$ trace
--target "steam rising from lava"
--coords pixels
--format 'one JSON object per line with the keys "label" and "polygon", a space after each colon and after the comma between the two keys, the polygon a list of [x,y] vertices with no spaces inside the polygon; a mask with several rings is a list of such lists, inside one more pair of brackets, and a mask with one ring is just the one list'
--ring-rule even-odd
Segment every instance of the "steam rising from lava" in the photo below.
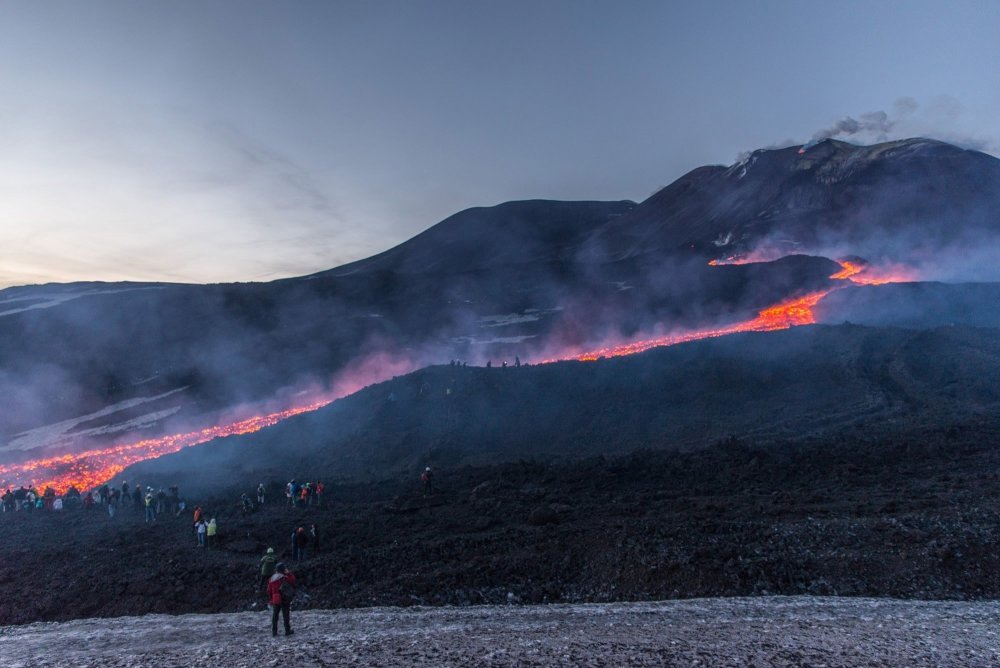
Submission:
{"label": "steam rising from lava", "polygon": [[[0,486],[31,483],[40,491],[50,486],[62,494],[71,486],[84,490],[91,489],[109,480],[134,463],[168,454],[217,438],[252,433],[297,415],[317,410],[364,387],[416,369],[421,365],[411,360],[380,355],[366,358],[342,373],[332,389],[302,405],[188,432],[131,442],[74,454],[51,457],[0,467]],[[545,360],[541,363],[567,360],[592,361],[602,358],[629,355],[664,346],[744,332],[765,332],[816,323],[814,309],[821,300],[840,286],[809,293],[763,309],[753,319],[722,326],[683,332],[609,346],[581,353],[566,354]],[[877,270],[856,257],[838,261],[842,269],[829,278],[852,283],[869,285],[914,280],[912,272]],[[764,253],[711,261],[711,265],[740,264],[773,259]]]}
{"label": "steam rising from lava", "polygon": [[[813,308],[829,294],[841,286],[836,286],[825,290],[810,293],[761,310],[754,319],[721,327],[696,330],[636,341],[593,350],[557,359],[545,360],[549,362],[570,359],[581,361],[595,361],[602,358],[629,355],[655,348],[709,338],[714,338],[736,333],[773,331],[817,322]],[[909,270],[872,268],[865,260],[858,258],[838,259],[841,269],[829,278],[862,285],[874,285],[915,280],[915,274]],[[768,253],[764,252],[712,261],[708,264],[715,266],[730,264],[747,264],[762,261],[761,257],[771,258]]]}
{"label": "steam rising from lava", "polygon": [[168,454],[218,438],[252,433],[297,415],[314,411],[367,386],[414,370],[420,366],[408,359],[380,354],[366,357],[340,374],[330,390],[304,404],[279,411],[256,415],[193,431],[142,440],[76,453],[38,459],[12,465],[0,466],[0,487],[30,483],[40,491],[50,486],[58,493],[64,493],[71,485],[80,490],[88,490],[108,481],[132,464]]}

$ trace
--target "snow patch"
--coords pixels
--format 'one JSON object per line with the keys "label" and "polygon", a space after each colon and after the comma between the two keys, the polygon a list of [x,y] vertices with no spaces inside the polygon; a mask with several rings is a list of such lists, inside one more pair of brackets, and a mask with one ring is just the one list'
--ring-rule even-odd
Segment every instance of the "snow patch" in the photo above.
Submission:
{"label": "snow patch", "polygon": [[119,432],[134,428],[149,426],[177,412],[181,407],[173,407],[158,411],[154,411],[120,422],[116,422],[78,431],[73,431],[78,425],[136,407],[148,403],[163,399],[188,389],[184,386],[153,397],[138,397],[117,403],[95,412],[26,431],[19,434],[5,445],[0,447],[0,451],[10,451],[14,450],[25,451],[37,448],[68,444],[73,440],[82,437],[102,435]]}
{"label": "snow patch", "polygon": [[45,294],[38,294],[22,297],[16,297],[0,301],[0,313],[0,317],[12,315],[32,310],[45,309],[54,307],[82,297],[98,295],[115,294],[143,290],[163,290],[165,286],[147,286],[143,287],[125,288],[107,290],[87,290],[76,292]]}

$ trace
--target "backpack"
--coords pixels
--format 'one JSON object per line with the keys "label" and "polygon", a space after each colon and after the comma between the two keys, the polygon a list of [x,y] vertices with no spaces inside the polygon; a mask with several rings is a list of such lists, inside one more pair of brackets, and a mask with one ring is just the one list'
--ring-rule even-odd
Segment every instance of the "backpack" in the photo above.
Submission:
{"label": "backpack", "polygon": [[297,593],[296,589],[286,578],[282,578],[282,582],[279,586],[279,590],[283,602],[289,603],[293,601]]}

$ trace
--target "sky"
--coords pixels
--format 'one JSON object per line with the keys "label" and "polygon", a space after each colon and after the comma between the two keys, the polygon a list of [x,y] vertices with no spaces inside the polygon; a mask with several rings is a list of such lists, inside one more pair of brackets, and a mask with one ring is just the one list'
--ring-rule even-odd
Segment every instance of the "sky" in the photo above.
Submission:
{"label": "sky", "polygon": [[6,0],[0,3],[0,286],[84,280],[211,282],[256,281],[313,273],[386,250],[461,209],[519,199],[642,199],[700,164],[731,164],[746,150],[805,142],[823,131],[843,129],[848,116],[860,122],[860,132],[842,138],[863,143],[907,136],[930,136],[1000,155],[1000,4],[994,1],[680,2],[550,0],[202,2]]}

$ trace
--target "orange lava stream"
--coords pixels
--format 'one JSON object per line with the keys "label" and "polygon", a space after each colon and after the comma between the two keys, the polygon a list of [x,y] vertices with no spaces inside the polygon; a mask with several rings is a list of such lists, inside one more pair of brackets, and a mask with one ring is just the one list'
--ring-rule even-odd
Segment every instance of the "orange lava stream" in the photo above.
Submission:
{"label": "orange lava stream", "polygon": [[[83,452],[40,459],[13,465],[0,466],[0,491],[10,485],[31,483],[40,492],[49,486],[62,495],[71,485],[82,491],[92,489],[110,480],[134,463],[179,451],[184,448],[222,437],[252,433],[299,414],[314,411],[331,403],[333,398],[301,406],[190,432],[137,441]],[[546,360],[542,363],[568,360],[593,361],[607,357],[617,357],[643,352],[653,348],[747,332],[767,332],[816,323],[814,308],[825,297],[838,288],[832,287],[780,303],[762,310],[751,320],[715,328],[697,330],[606,347],[579,354]],[[838,262],[843,269],[829,278],[868,285],[914,280],[912,273],[904,269],[881,275],[864,264],[844,260]],[[760,261],[743,257],[709,262],[713,265],[736,264]]]}
{"label": "orange lava stream", "polygon": [[[546,360],[548,362],[564,360],[593,361],[608,357],[616,357],[634,354],[658,347],[669,346],[709,338],[715,338],[737,333],[752,332],[766,332],[815,323],[814,307],[824,298],[839,287],[815,292],[761,310],[755,319],[717,328],[696,330],[602,348],[558,359]],[[906,269],[893,269],[883,274],[864,263],[845,260],[838,260],[842,270],[829,277],[835,280],[842,280],[861,285],[877,285],[915,280],[914,272]],[[709,265],[716,266],[760,262],[766,254],[752,254],[710,261]]]}
{"label": "orange lava stream", "polygon": [[166,436],[77,453],[46,458],[8,466],[0,466],[0,485],[5,489],[8,485],[30,481],[40,492],[50,486],[59,494],[63,494],[71,485],[82,491],[92,489],[108,481],[129,466],[137,462],[175,452],[187,447],[221,437],[253,433],[293,416],[319,409],[333,400],[327,400],[264,415],[255,416],[232,423],[210,427],[196,431]]}
{"label": "orange lava stream", "polygon": [[567,358],[580,361],[595,361],[602,358],[630,355],[658,347],[669,346],[687,342],[709,338],[715,338],[737,333],[774,331],[791,327],[815,323],[813,307],[834,289],[816,292],[766,308],[759,312],[757,317],[751,320],[718,328],[699,330],[678,334],[673,334],[655,338],[593,350]]}

